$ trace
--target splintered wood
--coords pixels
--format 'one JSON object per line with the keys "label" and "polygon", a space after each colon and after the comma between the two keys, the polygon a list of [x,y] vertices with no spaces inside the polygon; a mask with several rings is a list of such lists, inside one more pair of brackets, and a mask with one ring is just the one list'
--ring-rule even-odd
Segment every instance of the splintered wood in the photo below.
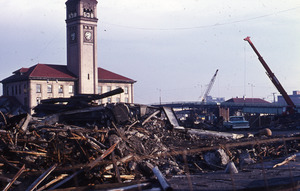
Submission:
{"label": "splintered wood", "polygon": [[[201,174],[218,170],[225,170],[228,163],[235,165],[239,172],[250,165],[281,157],[292,156],[274,166],[274,168],[284,165],[295,159],[295,153],[299,152],[299,136],[283,136],[279,137],[262,135],[250,137],[227,133],[198,130],[177,129],[180,124],[171,108],[159,108],[142,105],[120,103],[80,108],[75,106],[68,110],[62,106],[58,107],[59,112],[49,114],[50,110],[55,111],[55,103],[49,108],[45,106],[39,106],[39,118],[25,115],[10,117],[1,114],[5,120],[2,124],[0,134],[0,148],[1,152],[0,161],[0,182],[2,190],[42,190],[69,189],[78,188],[92,190],[105,190],[109,188],[126,188],[131,185],[137,189],[142,189],[157,186],[170,191],[174,185],[167,183],[166,179],[173,176]],[[60,100],[48,100],[44,104],[50,104]],[[76,97],[77,102],[81,97]],[[41,113],[47,113],[43,117]],[[168,111],[167,116],[164,111]]]}

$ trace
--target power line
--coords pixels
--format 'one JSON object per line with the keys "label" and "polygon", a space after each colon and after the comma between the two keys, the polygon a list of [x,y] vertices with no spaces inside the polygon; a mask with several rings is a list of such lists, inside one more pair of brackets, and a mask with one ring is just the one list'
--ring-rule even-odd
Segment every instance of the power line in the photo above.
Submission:
{"label": "power line", "polygon": [[198,29],[215,27],[227,25],[238,23],[245,22],[249,21],[263,18],[268,17],[274,15],[283,13],[296,10],[300,8],[300,6],[299,6],[292,8],[283,10],[268,14],[262,15],[255,17],[243,19],[238,20],[229,22],[219,23],[212,24],[208,25],[204,25],[188,27],[184,27],[166,28],[159,28],[143,27],[139,27],[123,25],[116,24],[103,21],[101,22],[105,24],[106,24],[123,28],[135,29],[140,30],[162,30],[160,31],[167,30],[183,30]]}

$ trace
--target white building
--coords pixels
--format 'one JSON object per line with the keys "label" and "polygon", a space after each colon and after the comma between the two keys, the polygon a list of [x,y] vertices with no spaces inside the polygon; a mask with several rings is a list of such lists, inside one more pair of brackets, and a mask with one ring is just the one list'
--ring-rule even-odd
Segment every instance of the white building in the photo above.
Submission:
{"label": "white building", "polygon": [[[290,95],[289,96],[294,103],[294,104],[299,106],[300,104],[300,91],[293,91],[293,93],[294,94]],[[286,103],[283,97],[282,96],[278,96],[278,104],[282,105],[286,105]]]}
{"label": "white building", "polygon": [[133,85],[136,81],[131,79],[104,69],[97,66],[97,0],[68,0],[66,3],[67,8],[66,15],[67,37],[67,65],[37,64],[28,68],[22,68],[14,72],[13,75],[1,81],[3,85],[3,96],[13,96],[32,113],[32,109],[43,99],[65,97],[69,97],[75,94],[93,94],[104,93],[120,87],[124,89],[124,93],[103,99],[101,103],[112,102],[119,102],[134,103],[134,90]]}

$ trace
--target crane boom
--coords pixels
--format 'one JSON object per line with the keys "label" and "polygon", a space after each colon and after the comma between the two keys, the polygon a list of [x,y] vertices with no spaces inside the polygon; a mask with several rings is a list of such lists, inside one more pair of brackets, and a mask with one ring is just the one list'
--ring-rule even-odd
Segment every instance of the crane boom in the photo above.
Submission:
{"label": "crane boom", "polygon": [[257,55],[259,60],[265,69],[268,76],[277,89],[283,97],[285,100],[288,106],[290,112],[293,113],[296,107],[295,105],[282,86],[279,81],[269,67],[255,47],[253,43],[251,41],[249,36],[244,39],[244,40],[248,42],[254,51]]}
{"label": "crane boom", "polygon": [[211,90],[213,85],[218,72],[218,68],[215,73],[210,81],[210,82],[204,95],[202,99],[202,102],[205,102],[207,97]]}

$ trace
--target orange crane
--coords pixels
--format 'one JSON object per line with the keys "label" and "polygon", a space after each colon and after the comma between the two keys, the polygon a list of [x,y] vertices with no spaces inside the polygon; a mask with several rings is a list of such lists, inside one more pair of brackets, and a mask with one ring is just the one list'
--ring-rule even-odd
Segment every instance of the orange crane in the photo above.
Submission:
{"label": "orange crane", "polygon": [[295,111],[296,106],[295,105],[282,86],[279,81],[269,67],[255,47],[253,43],[251,41],[249,36],[244,39],[244,40],[248,42],[254,51],[257,55],[259,60],[265,69],[266,71],[266,73],[272,82],[283,97],[288,105],[286,109],[286,114],[291,114],[295,113],[296,109]]}
{"label": "orange crane", "polygon": [[207,97],[210,92],[213,85],[218,72],[218,69],[217,69],[210,82],[204,95],[202,99],[202,103],[204,103],[205,102]]}

